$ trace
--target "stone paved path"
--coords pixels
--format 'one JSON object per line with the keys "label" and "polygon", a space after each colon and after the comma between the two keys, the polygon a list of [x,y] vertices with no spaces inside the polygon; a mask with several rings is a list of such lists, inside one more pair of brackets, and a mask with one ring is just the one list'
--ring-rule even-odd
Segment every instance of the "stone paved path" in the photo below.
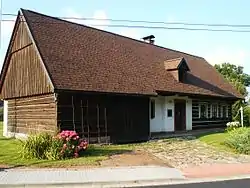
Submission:
{"label": "stone paved path", "polygon": [[228,152],[221,151],[200,141],[196,139],[189,138],[189,139],[180,138],[176,139],[171,139],[165,140],[153,141],[147,145],[146,149],[154,155],[162,160],[167,162],[173,167],[181,169],[209,164],[225,164],[246,163],[250,163],[250,156],[244,155],[235,154]]}

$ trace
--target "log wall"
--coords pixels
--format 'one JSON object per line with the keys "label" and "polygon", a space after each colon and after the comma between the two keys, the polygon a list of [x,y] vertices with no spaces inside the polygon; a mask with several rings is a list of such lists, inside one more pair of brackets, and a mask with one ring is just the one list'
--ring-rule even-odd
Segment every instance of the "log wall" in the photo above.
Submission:
{"label": "log wall", "polygon": [[43,95],[23,98],[15,99],[8,100],[8,132],[25,133],[32,133],[44,131],[54,133],[57,129],[57,109],[54,94],[49,94],[47,95]]}
{"label": "log wall", "polygon": [[[226,101],[208,100],[204,100],[194,99],[192,102],[192,128],[193,130],[205,128],[213,128],[226,127],[226,123],[232,121],[232,102],[230,101]],[[212,104],[215,104],[219,106],[225,105],[227,109],[228,115],[227,117],[219,115],[216,116],[218,117],[214,117],[212,113]],[[203,103],[207,105],[207,116],[208,117],[204,118],[199,117],[200,104],[202,104]],[[221,113],[219,109],[217,107],[218,114],[220,114]]]}

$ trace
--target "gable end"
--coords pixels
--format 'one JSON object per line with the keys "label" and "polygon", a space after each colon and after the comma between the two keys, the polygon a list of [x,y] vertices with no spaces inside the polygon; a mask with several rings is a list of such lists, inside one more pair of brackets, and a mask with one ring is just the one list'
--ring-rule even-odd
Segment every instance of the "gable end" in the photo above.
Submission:
{"label": "gable end", "polygon": [[19,14],[16,21],[14,29],[4,63],[2,70],[1,77],[1,99],[14,98],[28,96],[50,93],[54,91],[53,85],[46,68],[45,68],[35,44],[29,31],[26,23],[22,16]]}

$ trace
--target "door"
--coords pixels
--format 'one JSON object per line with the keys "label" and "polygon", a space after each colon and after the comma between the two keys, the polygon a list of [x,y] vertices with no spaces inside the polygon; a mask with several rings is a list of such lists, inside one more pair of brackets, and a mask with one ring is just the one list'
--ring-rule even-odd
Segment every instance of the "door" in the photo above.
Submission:
{"label": "door", "polygon": [[175,123],[175,131],[181,131],[186,130],[186,101],[184,100],[175,100],[175,119],[174,117]]}

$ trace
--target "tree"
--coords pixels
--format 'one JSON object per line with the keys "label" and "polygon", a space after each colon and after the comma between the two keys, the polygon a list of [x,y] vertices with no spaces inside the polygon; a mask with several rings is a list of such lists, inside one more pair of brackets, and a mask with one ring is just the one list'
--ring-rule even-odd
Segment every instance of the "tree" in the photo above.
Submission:
{"label": "tree", "polygon": [[243,72],[243,68],[242,66],[238,66],[228,63],[225,63],[221,64],[215,64],[215,66],[214,66],[217,70],[219,72],[223,75],[223,77],[229,81],[244,97],[246,97],[248,93],[246,87],[249,87],[250,85],[250,75],[247,74]]}
{"label": "tree", "polygon": [[[242,66],[238,66],[228,63],[224,63],[222,64],[215,64],[215,66],[214,66],[217,70],[218,72],[222,74],[224,78],[228,80],[238,91],[240,93],[245,97],[248,95],[247,88],[248,87],[250,86],[250,75],[247,74],[243,72],[243,68]],[[242,102],[243,101],[239,100],[235,102],[232,107],[232,111],[233,117],[237,119],[239,118],[238,114],[239,109],[242,105]],[[243,106],[247,106],[245,102]],[[236,116],[237,114],[237,118]]]}

